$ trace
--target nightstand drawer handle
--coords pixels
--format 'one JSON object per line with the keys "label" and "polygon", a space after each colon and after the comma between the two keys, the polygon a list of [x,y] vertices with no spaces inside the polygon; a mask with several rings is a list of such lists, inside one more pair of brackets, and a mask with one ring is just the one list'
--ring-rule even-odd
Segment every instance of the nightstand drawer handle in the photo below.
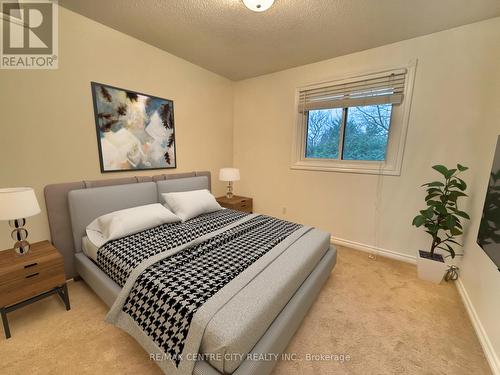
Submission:
{"label": "nightstand drawer handle", "polygon": [[25,269],[28,268],[32,267],[37,265],[39,263],[34,262],[36,263],[29,264],[24,266]]}
{"label": "nightstand drawer handle", "polygon": [[26,278],[29,278],[39,275],[39,273],[33,273],[35,274],[27,275]]}

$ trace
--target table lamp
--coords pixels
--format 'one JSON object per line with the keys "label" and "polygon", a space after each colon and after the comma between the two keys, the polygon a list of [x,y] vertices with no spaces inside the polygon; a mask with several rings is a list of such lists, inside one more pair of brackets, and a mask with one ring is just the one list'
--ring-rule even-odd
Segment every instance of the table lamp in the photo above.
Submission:
{"label": "table lamp", "polygon": [[28,236],[28,231],[23,227],[26,223],[26,218],[37,214],[41,211],[33,189],[28,187],[19,187],[17,188],[6,188],[0,189],[0,220],[8,220],[10,225],[13,229],[11,233],[12,239],[16,241],[14,245],[14,249],[18,254],[23,255],[29,251],[30,245],[26,239]]}
{"label": "table lamp", "polygon": [[237,181],[240,180],[240,174],[239,169],[235,168],[221,168],[219,174],[219,180],[222,181],[227,181],[228,183],[227,191],[226,196],[229,200],[233,197],[232,186],[233,181]]}

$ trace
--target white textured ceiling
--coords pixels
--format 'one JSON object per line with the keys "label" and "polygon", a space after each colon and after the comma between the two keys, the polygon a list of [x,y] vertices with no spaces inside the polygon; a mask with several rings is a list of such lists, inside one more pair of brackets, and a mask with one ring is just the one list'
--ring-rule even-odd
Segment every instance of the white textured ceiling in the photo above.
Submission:
{"label": "white textured ceiling", "polygon": [[240,0],[59,0],[60,5],[148,43],[233,80],[239,80],[322,60],[490,18],[500,16],[500,0],[277,0],[271,9],[262,13],[256,13],[247,9]]}

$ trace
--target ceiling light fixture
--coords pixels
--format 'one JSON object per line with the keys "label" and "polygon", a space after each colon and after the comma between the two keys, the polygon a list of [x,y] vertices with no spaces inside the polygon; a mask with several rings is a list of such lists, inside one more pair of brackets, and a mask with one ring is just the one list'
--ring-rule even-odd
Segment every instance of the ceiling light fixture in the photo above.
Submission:
{"label": "ceiling light fixture", "polygon": [[247,8],[255,12],[263,12],[267,10],[273,5],[274,1],[275,0],[243,0],[243,2]]}

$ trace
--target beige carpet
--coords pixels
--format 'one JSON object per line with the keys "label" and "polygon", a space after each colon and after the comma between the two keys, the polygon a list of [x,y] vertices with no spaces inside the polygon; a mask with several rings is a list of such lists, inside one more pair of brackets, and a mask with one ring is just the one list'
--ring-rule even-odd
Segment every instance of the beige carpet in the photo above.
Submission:
{"label": "beige carpet", "polygon": [[[370,260],[366,253],[340,248],[337,266],[287,350],[295,360],[283,360],[276,366],[274,374],[458,374],[477,375],[491,373],[469,319],[453,284],[445,283],[437,286],[417,279],[415,266],[382,258]],[[9,314],[13,337],[8,340],[0,338],[0,373],[8,374],[162,374],[155,364],[149,361],[148,356],[128,335],[102,321],[108,309],[83,282],[69,283],[72,311],[66,312],[58,298],[54,296]],[[307,355],[331,355],[330,359],[312,361]],[[349,356],[348,360],[341,361],[339,355]]]}

